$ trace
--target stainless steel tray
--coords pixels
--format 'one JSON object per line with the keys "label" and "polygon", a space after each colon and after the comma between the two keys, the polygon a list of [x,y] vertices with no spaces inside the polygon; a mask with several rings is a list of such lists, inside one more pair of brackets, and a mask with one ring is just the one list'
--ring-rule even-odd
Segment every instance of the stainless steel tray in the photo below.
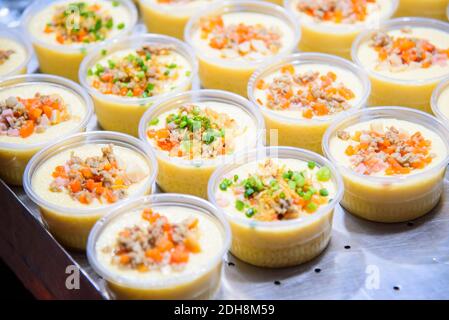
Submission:
{"label": "stainless steel tray", "polygon": [[[225,259],[221,289],[215,298],[220,299],[425,299],[449,299],[449,172],[445,180],[445,190],[442,200],[435,209],[424,217],[413,222],[394,224],[384,224],[369,222],[355,217],[338,207],[334,216],[334,227],[331,243],[322,255],[307,264],[297,267],[271,270],[254,267],[240,261],[229,253]],[[26,195],[22,188],[8,188],[4,183],[0,183],[1,222],[0,227],[0,255],[14,270],[29,289],[39,298],[64,298],[109,299],[103,280],[98,277],[90,267],[84,253],[67,251],[50,235],[41,222],[38,209]],[[70,265],[80,266],[80,289],[70,290],[66,288],[66,268]],[[90,130],[97,129],[94,118],[89,126]]]}

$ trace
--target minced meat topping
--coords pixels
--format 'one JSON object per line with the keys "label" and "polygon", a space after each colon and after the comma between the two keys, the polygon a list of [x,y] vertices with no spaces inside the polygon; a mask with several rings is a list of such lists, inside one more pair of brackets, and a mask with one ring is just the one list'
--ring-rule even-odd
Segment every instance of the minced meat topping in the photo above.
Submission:
{"label": "minced meat topping", "polygon": [[[76,2],[56,7],[52,20],[47,23],[44,32],[48,34],[54,34],[57,42],[61,44],[65,44],[90,43],[105,40],[110,32],[115,28],[120,30],[125,28],[125,23],[115,23],[112,16],[98,4],[89,4],[85,2]],[[113,6],[117,6],[121,3],[117,1],[113,1]]]}
{"label": "minced meat topping", "polygon": [[50,126],[55,125],[68,120],[71,118],[66,105],[61,97],[57,94],[47,95],[43,95],[36,93],[34,97],[29,99],[23,99],[19,97],[9,97],[5,100],[0,102],[0,135],[5,135],[9,136],[26,138],[34,133],[43,133]]}
{"label": "minced meat topping", "polygon": [[0,65],[4,64],[10,57],[11,55],[15,53],[15,51],[13,50],[0,50]]}
{"label": "minced meat topping", "polygon": [[113,252],[112,264],[127,269],[137,270],[141,272],[145,272],[169,268],[176,271],[180,271],[189,261],[191,255],[201,252],[201,247],[199,243],[198,219],[193,217],[189,217],[178,223],[171,223],[166,216],[165,216],[148,208],[143,210],[142,217],[149,225],[142,226],[137,225],[125,228],[118,233],[116,243],[111,247],[106,247],[102,250],[107,253]]}
{"label": "minced meat topping", "polygon": [[[293,65],[286,65],[281,68],[281,75],[274,77],[271,82],[266,82],[261,79],[256,84],[256,88],[266,92],[266,107],[273,110],[291,110],[301,112],[303,117],[309,119],[318,116],[325,116],[334,114],[349,109],[351,106],[350,101],[355,98],[354,92],[341,82],[339,82],[335,73],[331,72],[324,74],[318,72],[310,71],[303,73],[296,73]],[[261,106],[263,103],[259,98],[257,101]]]}
{"label": "minced meat topping", "polygon": [[262,24],[249,25],[244,23],[232,24],[225,25],[222,16],[216,16],[212,17],[204,18],[200,21],[201,33],[201,38],[208,41],[210,47],[220,51],[222,57],[230,59],[240,57],[244,57],[249,60],[255,60],[278,53],[282,46],[281,37],[282,39],[282,33],[280,29],[276,27],[267,27]]}
{"label": "minced meat topping", "polygon": [[167,62],[174,51],[174,47],[165,45],[145,45],[124,57],[109,59],[107,65],[97,64],[88,71],[91,86],[104,94],[109,94],[127,97],[145,98],[166,92],[167,84],[170,90],[177,89],[174,87],[170,88],[168,84],[173,83],[182,76],[188,77],[191,71],[182,66],[172,62]]}
{"label": "minced meat topping", "polygon": [[154,140],[159,149],[169,152],[169,156],[187,159],[194,159],[201,158],[210,159],[222,155],[232,154],[235,149],[236,138],[242,135],[246,129],[238,124],[237,121],[225,113],[220,113],[215,111],[210,108],[201,108],[193,104],[186,104],[170,115],[166,117],[164,127],[159,129],[152,128],[159,124],[159,119],[153,119],[148,123],[147,135],[149,139]]}
{"label": "minced meat topping", "polygon": [[380,123],[372,123],[369,130],[356,131],[352,134],[344,130],[337,133],[338,138],[348,143],[345,153],[350,159],[352,168],[358,173],[366,175],[370,175],[378,173],[384,173],[387,175],[405,175],[419,169],[423,169],[430,164],[435,156],[431,151],[432,147],[432,142],[428,140],[418,131],[411,134],[403,130],[398,129],[393,126],[385,127]]}
{"label": "minced meat topping", "polygon": [[312,17],[318,21],[329,21],[335,23],[340,23],[351,24],[365,21],[369,13],[368,10],[370,5],[376,5],[376,0],[299,0],[297,4],[297,10],[306,14]]}
{"label": "minced meat topping", "polygon": [[57,166],[52,174],[53,180],[50,185],[49,189],[53,192],[60,192],[67,191],[72,198],[84,204],[89,205],[95,198],[101,203],[114,203],[119,200],[127,197],[127,190],[129,186],[142,180],[143,176],[138,174],[128,175],[125,170],[121,168],[113,151],[113,146],[109,145],[102,148],[102,155],[90,157],[83,159],[77,156],[72,152],[70,159],[63,165]]}
{"label": "minced meat topping", "polygon": [[224,178],[219,185],[220,190],[225,192],[229,189],[236,196],[235,208],[245,214],[246,217],[262,221],[273,221],[294,219],[299,217],[301,213],[305,212],[311,214],[318,210],[319,207],[329,203],[329,191],[322,185],[331,179],[331,173],[329,168],[325,167],[318,168],[316,162],[309,162],[306,170],[300,171],[289,170],[286,166],[280,166],[271,159],[267,159],[258,165],[258,169],[256,173],[247,175],[247,177],[243,178],[236,175],[230,178]]}
{"label": "minced meat topping", "polygon": [[372,35],[370,46],[378,53],[378,63],[376,67],[379,70],[388,70],[394,72],[398,72],[423,68],[429,68],[435,65],[446,66],[449,58],[449,48],[437,48],[436,44],[433,44],[428,40],[411,36],[411,29],[403,29],[400,36],[392,36],[384,32],[377,32]]}

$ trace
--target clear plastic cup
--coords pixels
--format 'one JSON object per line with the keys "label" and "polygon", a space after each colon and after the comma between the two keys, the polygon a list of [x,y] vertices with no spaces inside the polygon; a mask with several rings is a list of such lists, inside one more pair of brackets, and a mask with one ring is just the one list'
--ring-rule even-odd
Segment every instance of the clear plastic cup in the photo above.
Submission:
{"label": "clear plastic cup", "polygon": [[352,48],[352,60],[367,72],[370,78],[372,87],[371,95],[368,102],[369,106],[385,106],[394,105],[414,108],[426,112],[431,112],[430,103],[430,99],[433,91],[439,82],[449,74],[423,79],[399,79],[380,74],[366,67],[362,62],[358,54],[359,48],[362,44],[369,40],[374,32],[398,30],[408,27],[430,28],[445,32],[449,34],[449,24],[437,20],[422,18],[398,18],[386,22],[376,29],[366,31],[359,35],[355,41]]}
{"label": "clear plastic cup", "polygon": [[18,63],[15,67],[7,70],[8,71],[3,72],[1,67],[0,70],[0,78],[12,76],[22,74],[27,74],[27,68],[33,53],[31,45],[24,38],[21,34],[20,30],[16,30],[8,29],[0,26],[0,42],[2,38],[5,39],[11,40],[19,44],[23,49],[25,53],[25,57],[23,57],[22,61]]}
{"label": "clear plastic cup", "polygon": [[[333,213],[343,194],[343,183],[340,175],[332,163],[318,154],[302,149],[287,147],[270,147],[256,149],[239,154],[234,161],[219,167],[212,175],[208,185],[208,193],[209,201],[223,212],[231,227],[232,237],[231,251],[233,255],[245,262],[258,266],[275,268],[298,265],[306,262],[318,256],[326,247],[331,237]],[[313,161],[320,166],[326,166],[331,170],[332,180],[336,187],[336,195],[328,204],[321,207],[314,213],[304,218],[270,222],[253,220],[227,212],[218,205],[216,197],[222,179],[233,170],[247,163],[262,160],[267,158],[294,159],[305,161]]]}
{"label": "clear plastic cup", "polygon": [[251,142],[241,142],[251,149],[263,143],[264,127],[263,117],[259,110],[254,107],[249,101],[235,94],[228,92],[216,90],[199,90],[182,93],[166,99],[155,105],[144,114],[139,125],[139,138],[155,150],[159,165],[159,174],[157,178],[157,182],[161,189],[166,192],[190,194],[204,198],[207,198],[207,184],[213,171],[221,164],[232,159],[233,155],[220,156],[213,159],[196,159],[190,160],[172,157],[165,152],[159,150],[150,143],[147,137],[147,130],[149,121],[170,110],[176,109],[187,103],[204,102],[215,102],[228,104],[234,106],[243,111],[254,121],[256,129],[257,129]]}
{"label": "clear plastic cup", "polygon": [[[101,127],[106,130],[117,131],[135,136],[138,136],[138,129],[139,121],[146,110],[163,99],[174,94],[189,90],[196,86],[194,79],[197,73],[197,62],[191,48],[184,43],[174,38],[160,35],[149,34],[132,36],[127,38],[115,40],[98,48],[87,56],[82,63],[79,72],[80,81],[83,87],[87,89],[94,101],[96,114]],[[87,71],[96,64],[98,60],[104,58],[105,49],[108,55],[120,51],[130,49],[136,49],[148,44],[160,44],[173,46],[175,52],[183,56],[189,63],[191,67],[191,75],[175,89],[169,92],[146,98],[125,97],[109,94],[111,95],[104,94],[92,87],[87,81]]]}
{"label": "clear plastic cup", "polygon": [[139,4],[143,20],[147,28],[150,33],[162,34],[174,37],[183,40],[185,26],[190,17],[200,10],[202,10],[206,7],[214,2],[219,2],[216,0],[202,0],[176,4],[160,2],[157,0],[141,0]]}
{"label": "clear plastic cup", "polygon": [[[157,173],[157,163],[154,154],[151,149],[136,138],[121,133],[102,131],[91,131],[89,132],[77,134],[58,141],[42,150],[33,157],[27,166],[24,175],[24,189],[29,198],[38,205],[43,220],[54,237],[63,245],[70,248],[80,250],[85,250],[89,233],[96,221],[106,214],[118,207],[122,204],[141,196],[146,195],[151,193],[154,187],[154,183]],[[110,205],[106,205],[93,208],[72,208],[56,203],[51,203],[43,198],[34,190],[33,183],[34,176],[39,167],[47,161],[60,153],[70,149],[89,144],[110,144],[132,150],[143,157],[146,161],[148,165],[150,174],[138,189],[126,198]]]}
{"label": "clear plastic cup", "polygon": [[[252,73],[259,67],[268,61],[276,57],[292,53],[296,47],[301,35],[296,19],[283,8],[267,2],[259,1],[219,1],[221,2],[210,6],[198,13],[189,20],[185,29],[185,39],[194,49],[199,61],[199,76],[203,87],[209,89],[218,89],[233,92],[245,96],[247,92],[247,85]],[[254,61],[228,60],[217,58],[207,56],[207,52],[203,52],[194,42],[193,36],[200,26],[200,20],[205,17],[235,12],[243,12],[264,14],[270,16],[278,18],[288,25],[291,29],[294,35],[294,39],[276,55]]]}
{"label": "clear plastic cup", "polygon": [[[230,232],[228,224],[219,210],[208,202],[204,200],[191,196],[179,194],[158,194],[139,198],[121,206],[97,222],[90,235],[87,247],[87,255],[90,265],[100,276],[106,280],[108,289],[114,298],[121,299],[211,299],[220,286],[222,269],[222,261],[229,248],[230,240]],[[215,221],[222,234],[222,245],[211,258],[193,272],[180,275],[175,274],[168,280],[163,281],[143,275],[137,279],[118,274],[101,263],[98,258],[96,245],[98,239],[106,227],[118,219],[123,215],[129,212],[150,207],[163,207],[166,206],[193,209],[202,213]]]}
{"label": "clear plastic cup", "polygon": [[[85,131],[86,127],[93,115],[93,103],[86,91],[73,81],[56,76],[37,74],[31,74],[27,75],[22,75],[5,78],[0,80],[0,90],[15,87],[32,85],[36,84],[51,85],[66,90],[75,95],[84,102],[85,113],[84,117],[79,120],[79,124],[69,129],[60,129],[57,136],[52,136],[42,137],[38,142],[30,143],[21,143],[2,141],[0,143],[0,177],[9,184],[16,185],[22,185],[22,179],[25,168],[30,159],[41,149],[53,143],[57,139],[68,136],[75,133]],[[59,126],[63,126],[62,122]]]}
{"label": "clear plastic cup", "polygon": [[445,10],[447,5],[447,0],[399,0],[399,7],[396,16],[401,17],[423,17],[437,19],[442,20],[446,20]]}
{"label": "clear plastic cup", "polygon": [[[30,24],[37,13],[45,9],[50,6],[59,3],[52,0],[35,0],[24,12],[21,19],[21,24],[27,37],[32,44],[39,62],[39,68],[41,72],[51,74],[62,76],[70,79],[74,81],[78,81],[78,72],[81,63],[86,54],[101,44],[110,42],[111,40],[120,38],[131,33],[137,22],[137,10],[134,3],[130,0],[117,0],[117,3],[125,8],[130,14],[130,23],[125,26],[118,34],[103,41],[87,44],[67,45],[51,44],[43,40],[43,37],[38,37],[30,31]],[[61,0],[60,2],[67,4],[72,2],[65,0]]]}
{"label": "clear plastic cup", "polygon": [[440,83],[434,91],[432,95],[431,102],[432,111],[437,117],[439,119],[449,128],[449,77]]}
{"label": "clear plastic cup", "polygon": [[[408,108],[396,107],[375,107],[358,111],[350,115],[340,118],[328,128],[323,139],[323,150],[326,157],[335,164],[343,177],[345,188],[345,192],[341,204],[350,212],[355,215],[371,221],[390,223],[407,221],[415,219],[429,212],[439,201],[443,191],[444,179],[446,168],[449,162],[449,143],[447,139],[449,132],[439,120],[423,112]],[[369,176],[358,173],[342,164],[339,159],[342,155],[334,155],[330,149],[330,140],[337,135],[338,131],[358,123],[382,118],[397,119],[419,124],[438,134],[446,144],[446,151],[447,155],[439,164],[419,173],[399,176]]]}
{"label": "clear plastic cup", "polygon": [[349,60],[351,56],[351,46],[356,37],[365,30],[372,27],[376,27],[378,24],[391,18],[397,9],[399,0],[386,0],[390,2],[390,7],[377,18],[365,23],[351,24],[343,24],[319,23],[310,19],[306,19],[302,18],[296,7],[298,0],[284,0],[284,7],[291,12],[300,20],[302,35],[299,45],[299,50],[305,52],[321,52],[336,55]]}
{"label": "clear plastic cup", "polygon": [[279,70],[286,65],[298,66],[312,64],[324,65],[339,68],[352,73],[358,78],[363,87],[363,94],[359,97],[352,108],[341,113],[347,113],[352,110],[364,107],[369,96],[371,88],[370,82],[367,75],[362,69],[345,59],[325,54],[313,53],[298,53],[277,60],[260,68],[252,75],[248,85],[248,97],[253,104],[261,109],[264,116],[269,145],[274,145],[289,146],[307,149],[318,153],[322,152],[321,141],[325,131],[337,115],[308,119],[297,117],[287,116],[263,106],[259,105],[254,95],[255,88],[259,80]]}

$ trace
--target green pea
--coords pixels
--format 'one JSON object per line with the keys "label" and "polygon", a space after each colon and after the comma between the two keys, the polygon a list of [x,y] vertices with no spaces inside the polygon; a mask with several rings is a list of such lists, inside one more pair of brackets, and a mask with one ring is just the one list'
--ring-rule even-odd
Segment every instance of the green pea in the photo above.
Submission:
{"label": "green pea", "polygon": [[327,181],[331,179],[331,172],[329,168],[327,167],[323,167],[319,169],[316,174],[318,180],[321,181]]}
{"label": "green pea", "polygon": [[243,211],[244,207],[244,202],[240,200],[236,200],[235,205],[236,209],[239,211]]}

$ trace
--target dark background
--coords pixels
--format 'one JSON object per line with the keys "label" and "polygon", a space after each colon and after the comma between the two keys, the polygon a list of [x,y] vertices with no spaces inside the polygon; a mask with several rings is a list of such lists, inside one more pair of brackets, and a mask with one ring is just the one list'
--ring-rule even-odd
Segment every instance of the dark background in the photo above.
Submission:
{"label": "dark background", "polygon": [[2,291],[5,295],[4,299],[23,300],[34,300],[33,295],[24,287],[20,281],[9,267],[1,259],[0,264],[0,273],[2,281]]}

